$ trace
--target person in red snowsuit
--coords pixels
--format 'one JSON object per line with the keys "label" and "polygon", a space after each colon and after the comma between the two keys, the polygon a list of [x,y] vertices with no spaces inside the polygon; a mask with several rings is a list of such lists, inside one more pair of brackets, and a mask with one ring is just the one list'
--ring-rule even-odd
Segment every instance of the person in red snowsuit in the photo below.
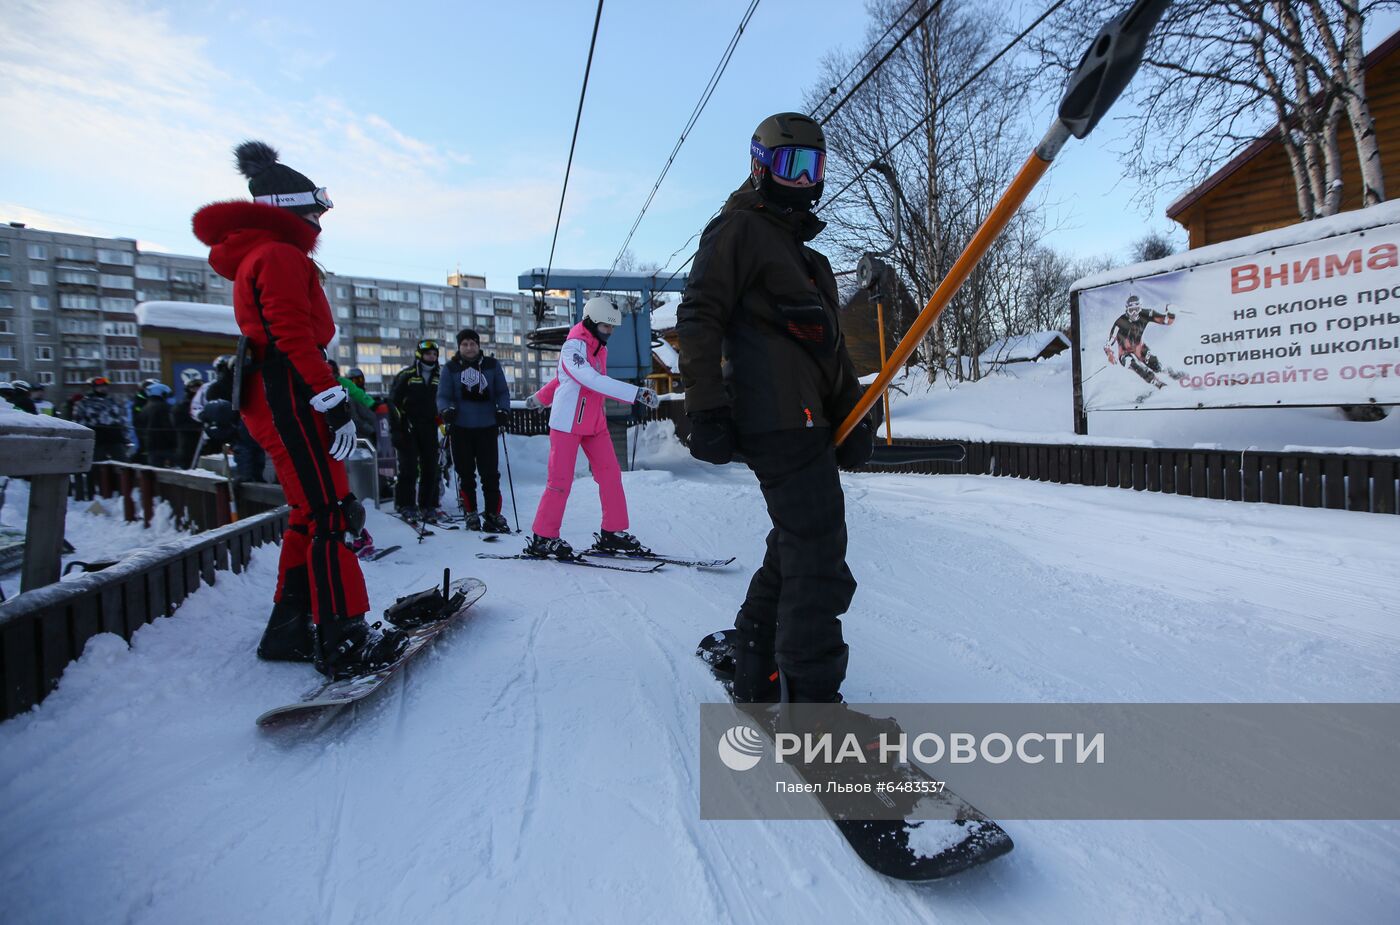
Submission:
{"label": "person in red snowsuit", "polygon": [[234,283],[234,316],[251,352],[251,365],[243,370],[239,399],[247,429],[272,459],[292,513],[283,539],[274,609],[257,654],[265,659],[313,661],[329,677],[348,677],[393,662],[407,642],[399,631],[371,632],[362,617],[370,607],[360,563],[346,542],[364,527],[364,508],[350,491],[343,461],[355,444],[348,395],[329,365],[325,349],[337,331],[321,283],[321,270],[310,257],[320,233],[320,216],[332,206],[325,190],[277,160],[277,152],[261,142],[247,142],[235,149],[239,168],[248,178],[254,201],[218,202],[199,209],[193,220],[194,235],[210,247],[210,267]]}

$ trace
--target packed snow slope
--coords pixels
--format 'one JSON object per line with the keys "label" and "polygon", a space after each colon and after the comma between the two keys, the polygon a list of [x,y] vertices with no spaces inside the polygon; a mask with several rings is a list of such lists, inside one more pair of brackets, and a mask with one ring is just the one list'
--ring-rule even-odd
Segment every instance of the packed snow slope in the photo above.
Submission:
{"label": "packed snow slope", "polygon": [[1123,444],[1180,448],[1203,447],[1266,451],[1351,448],[1361,452],[1382,451],[1390,455],[1400,450],[1400,410],[1377,422],[1349,422],[1336,407],[1123,411],[1090,413],[1088,437],[1074,435],[1072,354],[1068,350],[1043,361],[1006,364],[993,370],[976,382],[959,382],[942,377],[931,385],[922,370],[907,371],[895,380],[891,392],[894,436],[985,441]]}
{"label": "packed snow slope", "polygon": [[[745,468],[693,465],[659,427],[649,427],[640,456],[647,469],[624,475],[636,533],[660,551],[739,555],[738,568],[708,573],[670,568],[645,576],[472,557],[505,544],[445,531],[418,544],[406,525],[372,512],[375,541],[404,550],[366,568],[375,607],[439,580],[443,566],[483,578],[490,588],[471,616],[375,700],[315,739],[285,741],[261,735],[253,718],[313,684],[309,666],[259,663],[254,657],[275,575],[275,551],[260,549],[243,576],[221,573],[171,617],[139,630],[130,649],[114,636],[97,637],[42,706],[0,726],[0,919],[7,923],[252,921],[961,922],[1395,921],[1400,905],[1400,826],[1392,823],[1006,822],[1018,848],[1007,857],[946,882],[914,887],[871,874],[827,822],[708,822],[698,819],[697,705],[723,696],[692,651],[701,635],[730,624],[767,530],[756,485]],[[852,569],[862,585],[845,623],[852,652],[846,694],[853,701],[1393,701],[1400,697],[1400,535],[1394,518],[976,477],[847,476]],[[545,439],[510,442],[522,517],[529,518],[542,480]],[[576,482],[564,535],[583,544],[600,514],[588,476]]]}

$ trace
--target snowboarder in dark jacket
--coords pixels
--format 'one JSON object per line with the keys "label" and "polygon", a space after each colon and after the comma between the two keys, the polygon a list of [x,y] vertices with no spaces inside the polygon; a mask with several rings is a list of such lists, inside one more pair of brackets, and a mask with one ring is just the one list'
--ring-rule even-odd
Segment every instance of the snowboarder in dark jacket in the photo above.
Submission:
{"label": "snowboarder in dark jacket", "polygon": [[763,564],[754,575],[737,617],[735,700],[777,701],[781,679],[792,702],[837,701],[849,659],[839,616],[848,609],[857,584],[845,562],[847,531],[838,466],[854,467],[868,461],[873,448],[873,422],[864,418],[839,449],[833,442],[834,431],[862,395],[838,321],[836,283],[827,258],[806,244],[826,226],[810,212],[822,193],[826,143],[820,126],[806,115],[785,112],[763,120],[751,140],[750,176],[705,230],[678,314],[681,372],[691,425],[690,452],[701,461],[724,465],[740,454],[757,476],[772,523]]}
{"label": "snowboarder in dark jacket", "polygon": [[177,437],[175,460],[175,465],[180,468],[190,468],[194,461],[194,453],[197,447],[202,427],[200,422],[194,419],[191,409],[194,398],[204,384],[201,378],[195,377],[185,382],[183,396],[175,406],[172,414],[174,427]]}
{"label": "snowboarder in dark jacket", "polygon": [[[482,352],[479,335],[473,329],[464,329],[457,334],[458,349],[446,364],[438,387],[437,406],[449,431],[452,459],[458,478],[459,503],[465,515],[467,529],[507,534],[511,530],[503,516],[498,457],[498,434],[510,417],[510,389],[502,367],[495,358]],[[476,480],[480,473],[485,514],[478,512],[476,500]]]}
{"label": "snowboarder in dark jacket", "polygon": [[93,462],[127,459],[126,416],[123,408],[108,395],[109,379],[98,375],[89,380],[89,391],[73,405],[72,418],[75,422],[91,428],[95,435],[94,439]]}
{"label": "snowboarder in dark jacket", "polygon": [[145,400],[142,409],[137,416],[135,422],[147,464],[158,467],[170,467],[174,465],[178,441],[171,406],[168,402],[171,392],[168,386],[157,381],[144,386]]}
{"label": "snowboarder in dark jacket", "polygon": [[438,506],[439,491],[437,394],[440,374],[438,344],[431,339],[418,342],[414,364],[400,371],[392,382],[388,399],[392,442],[398,457],[398,473],[395,494],[396,509],[405,520],[416,522],[420,519],[435,523],[443,515]]}

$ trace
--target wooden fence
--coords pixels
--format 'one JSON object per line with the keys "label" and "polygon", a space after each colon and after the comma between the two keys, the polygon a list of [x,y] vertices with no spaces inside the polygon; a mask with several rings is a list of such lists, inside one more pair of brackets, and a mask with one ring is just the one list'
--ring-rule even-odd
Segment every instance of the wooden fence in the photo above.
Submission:
{"label": "wooden fence", "polygon": [[287,508],[283,507],[204,533],[140,551],[111,567],[16,596],[0,606],[0,721],[22,713],[41,701],[56,685],[67,664],[80,656],[88,639],[101,632],[117,633],[129,641],[137,629],[158,617],[171,615],[202,583],[213,584],[218,570],[241,572],[250,560],[253,547],[279,541],[287,525]]}
{"label": "wooden fence", "polygon": [[234,488],[226,477],[204,470],[179,470],[122,462],[96,463],[87,476],[73,478],[70,493],[80,500],[119,496],[122,500],[124,519],[129,522],[140,519],[148,527],[153,518],[157,498],[170,503],[178,527],[197,532],[225,526],[240,518],[247,517],[279,507],[286,502],[280,485],[259,483],[240,483]]}
{"label": "wooden fence", "polygon": [[[1103,486],[1221,500],[1267,503],[1390,514],[1400,513],[1400,456],[1336,453],[1274,452],[986,442],[967,442],[967,458],[957,463],[936,461],[892,466],[865,467],[867,471],[937,474],[975,474],[1021,478],[1064,484]],[[930,445],[947,441],[896,439],[899,446]]]}

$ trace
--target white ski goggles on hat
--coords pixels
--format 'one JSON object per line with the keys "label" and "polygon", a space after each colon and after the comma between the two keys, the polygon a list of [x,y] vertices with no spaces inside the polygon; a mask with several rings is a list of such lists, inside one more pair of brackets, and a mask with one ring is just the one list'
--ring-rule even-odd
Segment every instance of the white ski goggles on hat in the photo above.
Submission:
{"label": "white ski goggles on hat", "polygon": [[326,188],[322,187],[312,191],[278,194],[267,194],[253,197],[255,202],[282,207],[309,206],[316,206],[325,210],[333,209],[333,205]]}

